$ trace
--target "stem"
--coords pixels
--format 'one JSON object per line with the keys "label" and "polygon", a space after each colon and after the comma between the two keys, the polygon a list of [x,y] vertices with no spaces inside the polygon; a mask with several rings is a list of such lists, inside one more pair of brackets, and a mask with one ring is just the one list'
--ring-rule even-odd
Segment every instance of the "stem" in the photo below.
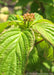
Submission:
{"label": "stem", "polygon": [[36,45],[42,42],[43,41],[45,40],[43,39],[39,41],[34,44]]}
{"label": "stem", "polygon": [[28,20],[27,27],[28,29],[29,26],[29,22]]}
{"label": "stem", "polygon": [[[54,46],[53,48],[53,59],[54,57]],[[54,63],[54,60],[53,61]]]}

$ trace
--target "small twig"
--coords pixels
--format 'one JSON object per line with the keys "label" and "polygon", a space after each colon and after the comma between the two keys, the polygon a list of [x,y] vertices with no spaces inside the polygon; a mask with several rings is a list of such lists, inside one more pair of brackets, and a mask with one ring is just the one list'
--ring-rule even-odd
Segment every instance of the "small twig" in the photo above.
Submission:
{"label": "small twig", "polygon": [[45,40],[43,39],[35,43],[35,45],[39,44],[41,42]]}

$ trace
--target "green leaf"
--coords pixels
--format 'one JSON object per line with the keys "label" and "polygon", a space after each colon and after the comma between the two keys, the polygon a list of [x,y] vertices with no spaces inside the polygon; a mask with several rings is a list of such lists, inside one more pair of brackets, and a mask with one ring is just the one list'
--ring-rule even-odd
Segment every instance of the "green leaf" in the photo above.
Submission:
{"label": "green leaf", "polygon": [[10,29],[2,34],[0,36],[0,75],[4,74],[5,75],[23,75],[26,65],[28,57],[30,52],[33,48],[34,42],[34,36],[33,38],[34,34],[33,31],[31,29],[23,31],[22,31],[18,28],[13,28],[11,29]]}
{"label": "green leaf", "polygon": [[45,53],[45,54],[48,59],[54,60],[54,52],[52,51],[54,51],[52,46],[50,46],[47,52],[47,49]]}
{"label": "green leaf", "polygon": [[52,45],[54,46],[54,24],[47,20],[41,20],[39,21],[34,25],[33,26],[34,31],[38,31],[42,36],[43,37]]}
{"label": "green leaf", "polygon": [[[38,37],[36,34],[36,42],[39,42],[40,40],[41,42],[35,45],[38,51],[39,55],[40,55],[47,59],[47,60],[51,60],[52,61],[54,59],[53,54],[54,56],[53,52],[53,48],[45,39],[44,41],[43,39],[40,35]],[[43,41],[41,41],[42,40],[43,40]]]}
{"label": "green leaf", "polygon": [[50,65],[46,62],[43,62],[43,65],[48,69],[50,69]]}
{"label": "green leaf", "polygon": [[42,19],[43,19],[43,17],[37,13],[34,13],[35,17],[35,19],[30,26],[34,25],[35,23],[36,25],[36,22]]}
{"label": "green leaf", "polygon": [[39,20],[43,19],[43,17],[37,13],[33,13],[35,14],[35,21],[37,22]]}
{"label": "green leaf", "polygon": [[8,17],[8,21],[6,22],[0,23],[0,33],[7,27],[12,25],[16,25],[16,26],[21,24],[22,26],[23,21],[23,17],[18,15],[14,16],[16,15],[11,15]]}
{"label": "green leaf", "polygon": [[5,23],[0,23],[0,33],[8,26],[8,22],[3,22]]}
{"label": "green leaf", "polygon": [[9,21],[17,20],[17,18],[14,14],[10,14],[12,15],[9,15],[8,20]]}
{"label": "green leaf", "polygon": [[36,70],[36,64],[39,60],[38,52],[36,47],[34,47],[29,56],[27,68],[27,71],[31,71],[29,72],[34,71]]}
{"label": "green leaf", "polygon": [[9,14],[8,21],[18,21],[16,20],[20,21],[23,21],[23,16],[19,15],[17,15],[11,14],[10,16]]}
{"label": "green leaf", "polygon": [[16,20],[12,20],[14,21],[9,21],[2,23],[0,23],[0,33],[7,27],[13,25],[18,25],[16,24],[21,23],[23,22]]}
{"label": "green leaf", "polygon": [[51,70],[54,74],[54,67],[53,65]]}
{"label": "green leaf", "polygon": [[29,63],[32,64],[30,63],[34,64],[38,61],[39,55],[38,57],[38,52],[36,47],[34,47],[29,56]]}

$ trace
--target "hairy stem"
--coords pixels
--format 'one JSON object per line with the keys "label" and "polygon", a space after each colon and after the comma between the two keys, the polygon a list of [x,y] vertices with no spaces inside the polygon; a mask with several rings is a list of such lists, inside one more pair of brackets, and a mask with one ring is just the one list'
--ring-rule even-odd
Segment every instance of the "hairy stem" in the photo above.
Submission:
{"label": "hairy stem", "polygon": [[43,41],[45,40],[43,39],[39,41],[34,44],[36,45],[42,42]]}

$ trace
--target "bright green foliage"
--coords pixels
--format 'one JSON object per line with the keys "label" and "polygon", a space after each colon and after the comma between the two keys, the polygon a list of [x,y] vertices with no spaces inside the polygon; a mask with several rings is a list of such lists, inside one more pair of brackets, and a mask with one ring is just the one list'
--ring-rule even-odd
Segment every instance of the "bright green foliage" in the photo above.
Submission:
{"label": "bright green foliage", "polygon": [[[37,13],[35,13],[35,15],[32,13],[33,15],[29,17],[35,16],[35,18],[33,21],[28,20],[30,21],[24,19],[23,16],[18,16],[20,15],[13,16],[13,15],[9,17],[9,21],[8,21],[4,23],[0,23],[0,34],[1,32],[0,37],[0,75],[4,74],[5,75],[24,75],[25,71],[31,71],[31,72],[35,71],[40,72],[40,70],[43,70],[43,72],[48,72],[47,69],[50,71],[52,64],[52,62],[54,58],[53,55],[54,57],[54,48],[53,50],[54,44],[54,24],[50,21],[43,19],[43,17]],[[52,69],[51,71],[53,72],[54,71],[53,68],[54,70],[53,66]],[[28,14],[27,12],[26,16]],[[10,26],[9,28],[7,27]]]}
{"label": "bright green foliage", "polygon": [[38,24],[38,21],[33,27],[34,30],[36,31],[36,30],[48,41],[54,46],[54,24],[46,21],[44,20],[40,20]]}
{"label": "bright green foliage", "polygon": [[36,65],[39,60],[38,52],[36,47],[34,47],[29,56],[27,68],[28,71],[32,71],[36,70]]}
{"label": "bright green foliage", "polygon": [[3,22],[5,23],[0,23],[0,33],[8,26],[8,22]]}
{"label": "bright green foliage", "polygon": [[34,44],[34,40],[33,33],[31,30],[26,30],[22,32],[19,28],[13,28],[15,29],[11,29],[6,32],[3,33],[0,37],[0,75],[2,75],[4,72],[4,75],[22,75],[22,73],[24,73],[25,68],[27,61],[28,56],[30,52],[30,50],[32,50]]}
{"label": "bright green foliage", "polygon": [[43,19],[43,17],[37,13],[33,13],[35,14],[35,21],[37,21]]}
{"label": "bright green foliage", "polygon": [[42,62],[44,63],[42,64],[46,66],[46,68],[50,69],[50,67],[46,62]]}
{"label": "bright green foliage", "polygon": [[[52,62],[50,60],[48,60],[44,57],[44,53],[43,52],[44,52],[44,49],[43,49],[43,51],[40,51],[40,53],[39,53],[38,48],[34,48],[30,54],[30,56],[29,56],[29,62],[28,62],[27,69],[26,70],[30,72],[34,72],[35,71],[36,72],[37,71],[39,74],[41,70],[45,73],[47,72],[48,73],[48,70],[50,71],[51,66],[52,67]],[[44,46],[43,43],[42,46]],[[44,48],[46,47],[46,44]],[[47,70],[47,69],[49,69]],[[47,49],[47,48],[46,48]],[[40,49],[39,50],[40,50]]]}
{"label": "bright green foliage", "polygon": [[[44,73],[48,73],[48,70],[50,71],[51,68],[52,67],[52,62],[51,62],[53,60],[54,57],[53,56],[53,49],[50,44],[47,43],[47,41],[44,40],[44,41],[41,42],[38,44],[35,45],[36,48],[32,50],[32,52],[30,53],[30,56],[29,56],[29,62],[27,66],[27,71],[29,71],[29,72],[34,72],[34,71],[37,71],[39,74],[42,69],[42,72],[44,72]],[[41,37],[36,35],[36,42],[38,42],[41,41],[43,38],[40,37]],[[46,65],[42,63],[46,63]],[[36,55],[34,56],[34,55]],[[47,70],[47,69],[49,69]],[[50,68],[49,68],[50,67]]]}
{"label": "bright green foliage", "polygon": [[[14,23],[16,25],[18,21],[6,21],[8,22],[0,23],[0,33],[6,28],[9,26],[13,25]],[[20,21],[19,20],[19,22],[20,22]]]}
{"label": "bright green foliage", "polygon": [[31,24],[31,25],[36,24],[36,23],[38,20],[42,20],[44,18],[42,16],[37,13],[33,13],[35,14],[35,19]]}
{"label": "bright green foliage", "polygon": [[11,14],[10,16],[9,14],[8,21],[18,20],[17,19],[17,17],[16,16]]}
{"label": "bright green foliage", "polygon": [[[48,43],[46,42],[48,41],[43,40],[45,41],[43,41],[36,45],[36,47],[38,51],[39,55],[40,55],[44,57],[49,60],[53,60],[54,57],[52,56],[54,55],[53,52],[53,47]],[[36,39],[36,42],[38,42],[42,40],[43,38],[42,39],[39,35]]]}
{"label": "bright green foliage", "polygon": [[54,66],[52,66],[52,72],[54,72]]}
{"label": "bright green foliage", "polygon": [[52,46],[49,46],[48,52],[47,53],[47,49],[45,53],[48,59],[54,60],[54,51],[53,53],[54,50]]}
{"label": "bright green foliage", "polygon": [[21,26],[23,19],[23,17],[17,15],[15,16],[16,15],[11,15],[8,17],[8,21],[3,23],[0,23],[0,33],[6,28],[9,26],[13,25],[17,26],[19,23]]}
{"label": "bright green foliage", "polygon": [[[33,49],[30,54],[29,57],[29,61],[27,61],[31,64],[33,63],[34,65],[38,60],[39,58],[37,48],[36,47],[34,48]],[[35,58],[36,58],[36,59],[35,60]],[[30,63],[30,62],[31,62],[32,63]]]}

